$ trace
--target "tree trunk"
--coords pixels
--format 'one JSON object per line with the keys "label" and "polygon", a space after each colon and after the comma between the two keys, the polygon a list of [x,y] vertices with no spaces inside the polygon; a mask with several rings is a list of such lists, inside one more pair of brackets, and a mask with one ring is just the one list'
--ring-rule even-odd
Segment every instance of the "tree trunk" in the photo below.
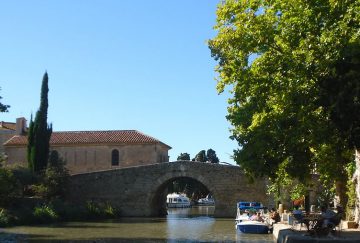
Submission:
{"label": "tree trunk", "polygon": [[[339,197],[339,199],[338,203],[343,206],[343,207],[347,205],[348,200],[346,184],[346,181],[339,180],[335,182],[336,188],[336,195],[340,196]],[[347,179],[347,177],[345,175],[343,178]]]}
{"label": "tree trunk", "polygon": [[359,223],[360,217],[360,151],[359,149],[355,149],[355,154],[356,170],[354,174],[353,179],[354,183],[356,183],[356,195],[355,212],[355,222]]}

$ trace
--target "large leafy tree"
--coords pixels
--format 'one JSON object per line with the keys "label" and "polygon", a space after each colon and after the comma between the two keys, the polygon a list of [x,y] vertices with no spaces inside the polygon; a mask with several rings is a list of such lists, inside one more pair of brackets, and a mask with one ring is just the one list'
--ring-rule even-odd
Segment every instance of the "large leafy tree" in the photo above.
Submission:
{"label": "large leafy tree", "polygon": [[[313,168],[320,163],[330,165],[349,162],[345,160],[340,161],[333,157],[329,160],[322,156],[324,148],[333,146],[332,139],[338,137],[339,129],[330,121],[328,113],[320,103],[321,79],[330,75],[333,71],[333,65],[343,58],[345,49],[350,45],[359,41],[359,18],[360,2],[356,0],[333,1],[329,0],[310,1],[302,0],[282,0],[264,1],[227,0],[220,3],[217,12],[217,24],[215,28],[218,32],[217,36],[208,42],[213,56],[220,64],[215,68],[219,72],[217,90],[222,93],[228,85],[231,90],[233,97],[229,100],[228,119],[233,126],[232,138],[237,140],[240,148],[234,152],[235,161],[252,177],[266,175],[277,180],[279,168],[304,183]],[[341,146],[338,154],[342,154],[350,148]],[[345,174],[344,167],[340,166],[341,170],[339,174]]]}
{"label": "large leafy tree", "polygon": [[31,117],[28,134],[28,144],[27,153],[29,168],[33,171],[38,173],[44,171],[47,165],[49,154],[49,144],[52,131],[52,125],[47,125],[48,99],[48,75],[45,71],[42,82],[41,90],[41,94],[40,107],[36,114],[34,122]]}
{"label": "large leafy tree", "polygon": [[[8,112],[8,108],[11,107],[9,105],[5,105],[1,103],[0,104],[0,112]],[[1,95],[0,97],[0,101],[2,99]],[[1,87],[0,89],[1,91]]]}
{"label": "large leafy tree", "polygon": [[[342,50],[341,54],[342,58],[335,62],[331,67],[331,72],[320,80],[320,96],[319,103],[324,106],[329,115],[330,118],[337,127],[342,138],[347,141],[349,146],[355,148],[356,159],[355,163],[357,166],[354,177],[354,181],[357,181],[357,190],[356,190],[358,201],[360,201],[360,160],[359,156],[360,144],[360,40],[358,39]],[[355,220],[359,222],[360,216],[360,205],[357,203],[355,213]]]}

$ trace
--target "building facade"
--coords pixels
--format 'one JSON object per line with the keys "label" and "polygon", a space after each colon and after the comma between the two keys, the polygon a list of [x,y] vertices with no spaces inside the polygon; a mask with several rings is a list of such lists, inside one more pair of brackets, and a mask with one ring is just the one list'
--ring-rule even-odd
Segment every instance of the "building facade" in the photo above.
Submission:
{"label": "building facade", "polygon": [[[111,131],[79,131],[53,132],[50,141],[50,150],[56,150],[64,161],[71,174],[74,174],[112,169],[152,164],[156,163],[169,162],[168,152],[171,147],[160,141],[152,137],[135,130],[113,130]],[[5,154],[7,164],[16,164],[27,165],[26,153],[27,149],[26,122],[21,123],[17,121],[18,127],[15,132],[3,145],[3,150]]]}

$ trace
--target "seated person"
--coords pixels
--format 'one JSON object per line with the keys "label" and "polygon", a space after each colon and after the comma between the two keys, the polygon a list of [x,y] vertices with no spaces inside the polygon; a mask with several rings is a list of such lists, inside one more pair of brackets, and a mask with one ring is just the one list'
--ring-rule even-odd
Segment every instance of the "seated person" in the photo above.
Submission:
{"label": "seated person", "polygon": [[307,228],[308,232],[309,230],[309,220],[305,218],[304,217],[303,212],[300,210],[298,205],[297,204],[294,208],[293,212],[292,213],[295,219],[300,223],[304,223]]}
{"label": "seated person", "polygon": [[327,206],[322,206],[321,209],[322,226],[324,228],[328,226],[330,222],[330,220],[336,216],[336,213],[333,211],[327,208]]}
{"label": "seated person", "polygon": [[336,214],[329,219],[329,223],[331,223],[335,226],[339,225],[344,215],[344,211],[342,207],[338,205],[336,208]]}
{"label": "seated person", "polygon": [[294,206],[294,209],[292,213],[296,219],[296,217],[302,218],[303,214],[304,213],[300,210],[298,205]]}
{"label": "seated person", "polygon": [[272,224],[280,222],[281,220],[279,213],[273,208],[270,210],[270,219],[272,220]]}
{"label": "seated person", "polygon": [[257,212],[257,213],[251,216],[250,220],[255,221],[264,222],[264,219],[261,217],[260,212]]}

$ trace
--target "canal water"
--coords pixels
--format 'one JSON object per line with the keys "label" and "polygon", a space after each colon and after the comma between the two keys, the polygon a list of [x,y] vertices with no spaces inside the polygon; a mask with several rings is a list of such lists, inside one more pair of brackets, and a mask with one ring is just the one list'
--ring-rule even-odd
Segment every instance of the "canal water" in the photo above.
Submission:
{"label": "canal water", "polygon": [[183,209],[170,209],[166,218],[123,218],[118,220],[89,222],[70,222],[53,225],[33,226],[22,226],[9,228],[4,231],[8,233],[14,233],[22,235],[21,242],[171,242],[256,242],[260,243],[271,242],[275,242],[272,234],[263,235],[257,234],[240,234],[235,228],[234,219],[214,218],[213,216],[214,207],[203,206]]}

